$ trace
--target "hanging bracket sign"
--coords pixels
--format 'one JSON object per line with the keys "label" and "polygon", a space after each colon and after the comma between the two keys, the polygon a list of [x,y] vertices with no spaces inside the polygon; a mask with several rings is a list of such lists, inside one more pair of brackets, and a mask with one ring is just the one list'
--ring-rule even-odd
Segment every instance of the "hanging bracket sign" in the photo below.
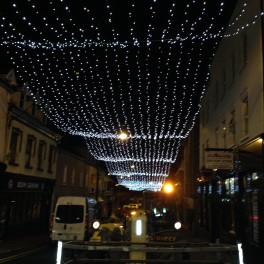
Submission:
{"label": "hanging bracket sign", "polygon": [[225,169],[229,170],[233,169],[234,165],[233,164],[233,153],[232,153],[228,151],[205,151],[205,168],[208,169]]}

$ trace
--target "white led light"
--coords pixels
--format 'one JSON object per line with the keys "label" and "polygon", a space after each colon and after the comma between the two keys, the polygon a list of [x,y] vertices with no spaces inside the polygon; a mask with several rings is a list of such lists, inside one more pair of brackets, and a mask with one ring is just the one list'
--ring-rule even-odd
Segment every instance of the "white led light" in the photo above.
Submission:
{"label": "white led light", "polygon": [[136,235],[138,236],[142,235],[142,220],[136,220]]}
{"label": "white led light", "polygon": [[[246,24],[241,23],[241,18],[247,11],[247,0],[224,34],[224,26],[218,25],[227,5],[221,0],[212,12],[209,1],[186,0],[179,4],[174,1],[151,1],[143,7],[141,1],[120,1],[120,5],[125,5],[124,9],[117,9],[110,0],[106,0],[104,5],[97,5],[92,1],[85,1],[76,14],[76,7],[69,3],[50,1],[46,3],[51,15],[43,10],[43,6],[30,0],[25,0],[28,5],[22,5],[20,0],[13,0],[9,5],[9,11],[14,15],[1,18],[0,47],[4,49],[14,64],[18,79],[27,82],[32,96],[40,108],[59,129],[67,133],[85,138],[88,149],[96,159],[105,161],[109,173],[116,176],[119,183],[133,190],[160,190],[169,174],[171,164],[176,161],[181,143],[189,134],[195,124],[206,85],[209,79],[209,66],[220,38],[235,36],[256,22],[263,14],[257,14]],[[122,130],[124,124],[129,136],[124,140],[120,140],[118,132]],[[212,58],[206,59],[209,52]],[[143,14],[145,19],[138,19]]]}

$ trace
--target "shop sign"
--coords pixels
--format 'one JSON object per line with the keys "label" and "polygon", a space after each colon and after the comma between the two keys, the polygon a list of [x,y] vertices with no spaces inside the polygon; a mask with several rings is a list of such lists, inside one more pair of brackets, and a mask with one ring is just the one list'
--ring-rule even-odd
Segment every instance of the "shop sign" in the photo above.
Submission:
{"label": "shop sign", "polygon": [[175,242],[176,240],[176,233],[172,231],[168,232],[166,229],[165,231],[163,231],[155,233],[152,234],[151,241],[158,242]]}
{"label": "shop sign", "polygon": [[7,184],[7,188],[11,190],[44,190],[45,184],[42,182],[27,181],[18,179],[14,179],[10,178]]}
{"label": "shop sign", "polygon": [[229,170],[233,169],[233,153],[226,151],[206,151],[205,154],[205,168],[208,169],[225,169]]}

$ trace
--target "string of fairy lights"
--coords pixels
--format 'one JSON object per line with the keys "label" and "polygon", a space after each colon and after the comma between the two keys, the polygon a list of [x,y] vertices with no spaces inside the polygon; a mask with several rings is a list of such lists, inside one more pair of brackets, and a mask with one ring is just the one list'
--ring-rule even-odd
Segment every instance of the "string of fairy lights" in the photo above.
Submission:
{"label": "string of fairy lights", "polygon": [[[20,79],[25,80],[35,101],[53,123],[64,132],[85,138],[87,146],[94,157],[105,162],[109,173],[116,176],[118,183],[134,190],[160,190],[169,174],[171,164],[176,161],[182,140],[188,136],[194,125],[200,108],[200,104],[209,76],[209,66],[217,46],[222,37],[235,36],[246,27],[253,25],[262,14],[257,14],[248,25],[241,25],[240,21],[247,9],[247,0],[244,1],[241,9],[228,27],[229,33],[224,34],[226,27],[220,22],[228,7],[224,0],[211,2],[197,0],[175,1],[150,0],[142,1],[131,0],[125,1],[88,1],[74,4],[66,0],[37,1],[33,0],[12,0],[7,3],[1,14],[1,29],[0,44],[15,66],[16,73]],[[119,133],[126,131],[129,137],[123,141],[119,139]]]}

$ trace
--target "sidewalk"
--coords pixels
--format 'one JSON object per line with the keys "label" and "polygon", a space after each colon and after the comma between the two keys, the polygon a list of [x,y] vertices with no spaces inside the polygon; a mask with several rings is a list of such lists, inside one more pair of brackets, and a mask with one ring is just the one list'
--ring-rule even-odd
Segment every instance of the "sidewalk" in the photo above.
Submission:
{"label": "sidewalk", "polygon": [[12,238],[5,240],[0,240],[0,258],[1,258],[12,255],[13,254],[18,254],[26,250],[30,250],[39,247],[47,245],[49,245],[50,241],[49,236],[48,234],[41,234],[39,235],[32,235],[14,238]]}

